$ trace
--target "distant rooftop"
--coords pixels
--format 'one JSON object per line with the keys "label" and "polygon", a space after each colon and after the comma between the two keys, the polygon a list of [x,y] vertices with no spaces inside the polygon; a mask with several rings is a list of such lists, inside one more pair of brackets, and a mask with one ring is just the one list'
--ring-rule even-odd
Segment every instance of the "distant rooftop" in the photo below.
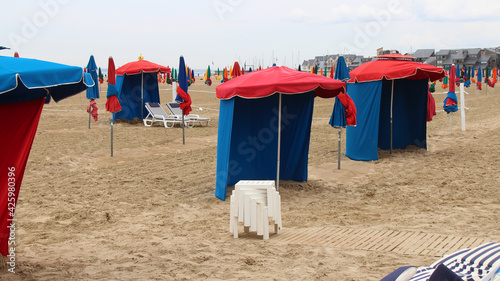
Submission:
{"label": "distant rooftop", "polygon": [[414,58],[426,58],[431,57],[434,53],[435,50],[433,49],[417,49],[413,55]]}

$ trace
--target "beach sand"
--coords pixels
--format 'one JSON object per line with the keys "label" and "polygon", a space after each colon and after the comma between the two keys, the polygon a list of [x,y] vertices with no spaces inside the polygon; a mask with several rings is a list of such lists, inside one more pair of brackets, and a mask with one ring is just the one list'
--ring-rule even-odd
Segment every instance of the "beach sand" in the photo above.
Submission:
{"label": "beach sand", "polygon": [[[427,266],[439,258],[434,254],[399,252],[390,248],[366,250],[357,247],[322,243],[320,238],[304,243],[279,238],[299,232],[313,235],[319,229],[344,229],[377,233],[416,233],[436,237],[452,236],[458,239],[473,237],[478,241],[500,242],[499,206],[500,160],[500,92],[489,88],[487,97],[484,84],[479,94],[472,87],[467,98],[467,131],[461,132],[459,111],[453,118],[453,133],[450,133],[450,118],[442,109],[443,93],[434,93],[438,115],[428,125],[428,150],[418,149],[397,150],[391,155],[386,151],[379,152],[380,160],[372,162],[357,162],[342,156],[342,169],[337,171],[337,149],[338,131],[328,125],[334,101],[319,98],[315,100],[309,156],[309,182],[282,182],[281,188],[283,228],[279,235],[272,234],[267,242],[252,233],[245,235],[240,224],[240,238],[235,240],[229,230],[229,200],[222,201],[214,197],[216,166],[217,130],[219,101],[215,95],[216,80],[208,95],[206,86],[199,78],[190,89],[195,113],[212,119],[209,125],[186,129],[186,145],[182,145],[182,132],[181,128],[146,127],[141,124],[118,123],[114,127],[114,157],[110,157],[110,114],[105,111],[106,84],[101,84],[101,98],[97,100],[99,107],[99,120],[88,127],[85,93],[45,106],[29,158],[17,205],[16,256],[15,274],[7,272],[7,266],[2,261],[0,279],[5,280],[378,280],[402,265]],[[161,84],[161,103],[170,102],[172,93],[169,85]],[[342,144],[345,151],[345,130]],[[349,241],[349,235],[339,238]]]}

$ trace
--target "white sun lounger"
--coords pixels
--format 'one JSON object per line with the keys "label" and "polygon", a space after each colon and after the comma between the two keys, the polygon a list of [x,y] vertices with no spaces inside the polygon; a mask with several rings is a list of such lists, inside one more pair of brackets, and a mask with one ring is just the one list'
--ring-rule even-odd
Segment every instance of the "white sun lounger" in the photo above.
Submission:
{"label": "white sun lounger", "polygon": [[145,106],[148,112],[148,114],[144,120],[143,118],[144,125],[149,127],[151,126],[156,122],[160,123],[164,125],[164,127],[169,128],[173,127],[175,124],[179,122],[176,118],[169,116],[164,110],[159,103],[151,103],[145,102]]}
{"label": "white sun lounger", "polygon": [[[182,119],[182,115],[183,113],[181,108],[180,108],[178,103],[174,102],[166,104],[167,108],[170,112],[172,117],[179,118],[177,119]],[[200,117],[199,115],[195,114],[184,115],[184,119],[191,123],[191,124],[198,123],[199,123],[201,126],[203,122],[205,122],[207,126],[211,118]]]}

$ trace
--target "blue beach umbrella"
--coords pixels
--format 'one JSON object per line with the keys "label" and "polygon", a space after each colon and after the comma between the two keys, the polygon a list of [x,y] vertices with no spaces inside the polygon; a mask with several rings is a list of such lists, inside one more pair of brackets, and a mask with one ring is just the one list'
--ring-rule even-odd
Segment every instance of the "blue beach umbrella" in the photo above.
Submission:
{"label": "blue beach umbrella", "polygon": [[97,66],[93,55],[91,55],[88,63],[86,68],[88,73],[90,73],[91,76],[94,82],[94,86],[88,88],[86,92],[86,95],[87,99],[96,99],[100,98],[99,93],[98,79],[97,70]]}
{"label": "blue beach umbrella", "polygon": [[[179,64],[178,81],[179,87],[187,93],[188,91],[188,83],[186,70],[185,63],[183,56],[182,57],[181,55]],[[176,100],[175,98],[176,102],[180,103],[184,101],[183,100],[177,93]]]}
{"label": "blue beach umbrella", "polygon": [[[333,110],[329,124],[333,127],[339,128],[343,128],[347,127],[347,123],[345,113],[345,108],[338,98],[336,97]],[[346,81],[350,79],[349,71],[343,56],[339,56],[337,63],[335,72],[334,79],[344,81]]]}
{"label": "blue beach umbrella", "polygon": [[[175,100],[179,103],[181,103],[180,107],[183,109],[182,120],[181,125],[182,123],[183,133],[183,144],[185,144],[185,131],[184,116],[189,114],[190,108],[191,101],[188,92],[188,74],[186,71],[185,62],[183,56],[180,57],[179,68],[179,72],[178,81],[179,85],[177,91],[177,95]],[[189,110],[185,110],[182,105],[182,103],[188,103],[189,109]],[[178,93],[181,92],[185,93],[185,97],[180,97],[182,96]]]}
{"label": "blue beach umbrella", "polygon": [[[0,191],[0,229],[0,254],[6,257],[9,253],[9,237],[10,229],[8,225],[14,222],[14,211],[10,212],[8,208],[15,209],[28,158],[30,152],[44,104],[44,100],[49,96],[58,101],[78,93],[93,85],[89,75],[84,73],[83,68],[32,59],[0,56],[0,118],[5,121],[0,124],[2,132],[0,169],[6,172],[0,173],[0,182],[4,183]],[[9,184],[10,194],[7,185],[15,175],[15,183]]]}
{"label": "blue beach umbrella", "polygon": [[[345,106],[343,105],[338,97],[336,96],[333,110],[329,124],[333,127],[339,128],[338,147],[338,168],[340,171],[341,140],[341,132],[342,128],[346,128],[347,124],[345,112]],[[349,71],[343,56],[339,56],[336,67],[335,72],[334,79],[342,81],[346,81],[350,79]]]}
{"label": "blue beach umbrella", "polygon": [[[88,88],[86,92],[86,98],[90,100],[99,98],[99,91],[97,70],[97,66],[93,55],[91,55],[89,61],[87,65],[86,70],[91,76],[94,82],[94,86]],[[93,110],[88,109],[89,115],[89,124],[88,126],[90,130],[91,124],[91,111]]]}

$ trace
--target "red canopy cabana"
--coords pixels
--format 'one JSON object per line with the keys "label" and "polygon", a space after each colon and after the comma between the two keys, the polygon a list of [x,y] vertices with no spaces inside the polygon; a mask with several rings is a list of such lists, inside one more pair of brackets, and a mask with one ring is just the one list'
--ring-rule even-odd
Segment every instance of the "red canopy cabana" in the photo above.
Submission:
{"label": "red canopy cabana", "polygon": [[[130,62],[116,69],[117,81],[117,87],[119,90],[119,97],[123,110],[113,115],[117,119],[123,119],[132,120],[133,117],[140,117],[140,119],[144,118],[144,101],[146,97],[146,102],[159,102],[158,84],[148,86],[145,93],[144,76],[154,75],[156,82],[156,76],[158,72],[165,73],[171,73],[171,69],[167,67],[145,60],[140,56],[138,61]],[[140,109],[140,113],[135,111],[135,97],[131,97],[133,94],[133,88],[127,87],[122,87],[123,83],[122,83],[126,76],[140,75],[141,75],[140,86],[141,91],[140,96],[141,100]],[[149,97],[149,95],[153,95],[153,97]]]}
{"label": "red canopy cabana", "polygon": [[378,160],[377,147],[383,149],[390,149],[391,153],[393,148],[393,112],[396,108],[396,122],[397,134],[395,140],[395,147],[403,149],[410,145],[415,145],[419,147],[426,147],[426,116],[428,93],[428,81],[435,81],[445,76],[445,69],[412,61],[412,57],[399,54],[380,55],[376,60],[365,63],[351,71],[348,88],[351,96],[356,105],[359,118],[357,128],[347,128],[347,137],[346,156],[356,160]]}
{"label": "red canopy cabana", "polygon": [[[219,116],[217,155],[217,175],[215,196],[225,201],[227,186],[234,185],[239,179],[276,179],[276,187],[279,188],[279,179],[302,181],[307,180],[307,170],[308,152],[314,100],[316,96],[324,98],[332,98],[345,91],[345,83],[337,80],[284,67],[275,66],[264,70],[254,71],[233,79],[220,85],[216,89],[217,97],[221,99]],[[249,146],[249,140],[253,143],[257,142],[257,148]]]}

